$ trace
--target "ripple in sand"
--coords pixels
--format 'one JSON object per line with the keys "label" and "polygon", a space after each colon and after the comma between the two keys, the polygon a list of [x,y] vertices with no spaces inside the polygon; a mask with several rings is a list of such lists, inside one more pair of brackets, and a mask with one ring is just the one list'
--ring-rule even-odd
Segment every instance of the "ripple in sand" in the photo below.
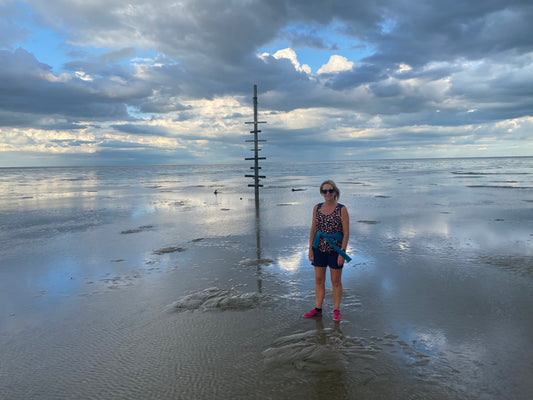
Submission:
{"label": "ripple in sand", "polygon": [[235,310],[235,311],[251,309],[259,306],[262,301],[269,298],[256,292],[240,293],[236,293],[231,290],[226,290],[215,287],[211,287],[201,291],[184,296],[166,307],[166,311],[200,311],[219,310],[223,311],[228,310]]}

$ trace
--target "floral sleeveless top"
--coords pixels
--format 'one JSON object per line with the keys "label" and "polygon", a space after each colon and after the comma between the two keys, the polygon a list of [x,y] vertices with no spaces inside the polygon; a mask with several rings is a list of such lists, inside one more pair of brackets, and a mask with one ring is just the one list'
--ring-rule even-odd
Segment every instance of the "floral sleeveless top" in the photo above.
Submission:
{"label": "floral sleeveless top", "polygon": [[[316,215],[316,226],[317,230],[329,234],[338,232],[343,233],[341,218],[341,209],[343,206],[342,204],[338,204],[331,214],[327,215],[321,213],[321,208],[324,203],[320,203],[317,208]],[[330,252],[334,250],[330,244],[328,243],[326,238],[321,237],[319,242],[318,249],[323,252]],[[335,240],[335,241],[339,247],[343,244]]]}

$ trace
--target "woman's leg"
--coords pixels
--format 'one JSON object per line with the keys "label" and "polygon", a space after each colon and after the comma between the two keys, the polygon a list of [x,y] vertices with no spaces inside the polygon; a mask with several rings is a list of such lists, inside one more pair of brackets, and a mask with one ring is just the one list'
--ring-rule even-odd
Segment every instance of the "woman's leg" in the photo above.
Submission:
{"label": "woman's leg", "polygon": [[322,267],[315,267],[315,307],[321,309],[322,305],[325,295],[325,287],[326,269],[328,268]]}
{"label": "woman's leg", "polygon": [[330,268],[333,295],[334,305],[334,310],[340,310],[340,306],[342,295],[342,291],[343,291],[341,278],[342,276],[342,268],[334,269]]}

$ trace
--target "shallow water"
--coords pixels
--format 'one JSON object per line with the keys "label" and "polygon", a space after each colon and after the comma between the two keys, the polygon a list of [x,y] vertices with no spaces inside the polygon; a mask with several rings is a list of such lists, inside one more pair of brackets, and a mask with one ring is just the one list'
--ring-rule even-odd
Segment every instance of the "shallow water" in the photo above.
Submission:
{"label": "shallow water", "polygon": [[[533,389],[532,311],[533,279],[533,158],[508,158],[502,159],[410,160],[339,163],[264,165],[265,183],[257,213],[244,165],[0,169],[0,302],[0,394],[11,399],[63,398],[304,399],[338,398],[479,399],[529,399]],[[309,321],[299,317],[314,305],[313,271],[306,258],[311,209],[320,199],[317,186],[327,177],[336,180],[351,217],[350,263],[344,269],[343,321],[336,325],[331,318],[332,296],[328,285],[324,318]]]}

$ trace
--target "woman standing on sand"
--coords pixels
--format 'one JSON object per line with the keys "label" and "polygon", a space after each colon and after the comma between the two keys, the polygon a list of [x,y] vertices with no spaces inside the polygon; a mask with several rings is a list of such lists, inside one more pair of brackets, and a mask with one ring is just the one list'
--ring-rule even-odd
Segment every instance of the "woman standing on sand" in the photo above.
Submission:
{"label": "woman standing on sand", "polygon": [[349,238],[349,216],[346,207],[338,202],[340,192],[334,181],[328,180],[321,183],[320,190],[325,202],[315,205],[313,212],[313,218],[310,232],[309,247],[309,259],[314,266],[315,274],[315,308],[302,316],[306,318],[322,316],[322,305],[325,295],[326,270],[329,265],[333,292],[334,305],[333,320],[337,322],[341,321],[340,306],[342,295],[342,284],[341,280],[342,270],[345,260],[349,262],[351,258],[345,253]]}

